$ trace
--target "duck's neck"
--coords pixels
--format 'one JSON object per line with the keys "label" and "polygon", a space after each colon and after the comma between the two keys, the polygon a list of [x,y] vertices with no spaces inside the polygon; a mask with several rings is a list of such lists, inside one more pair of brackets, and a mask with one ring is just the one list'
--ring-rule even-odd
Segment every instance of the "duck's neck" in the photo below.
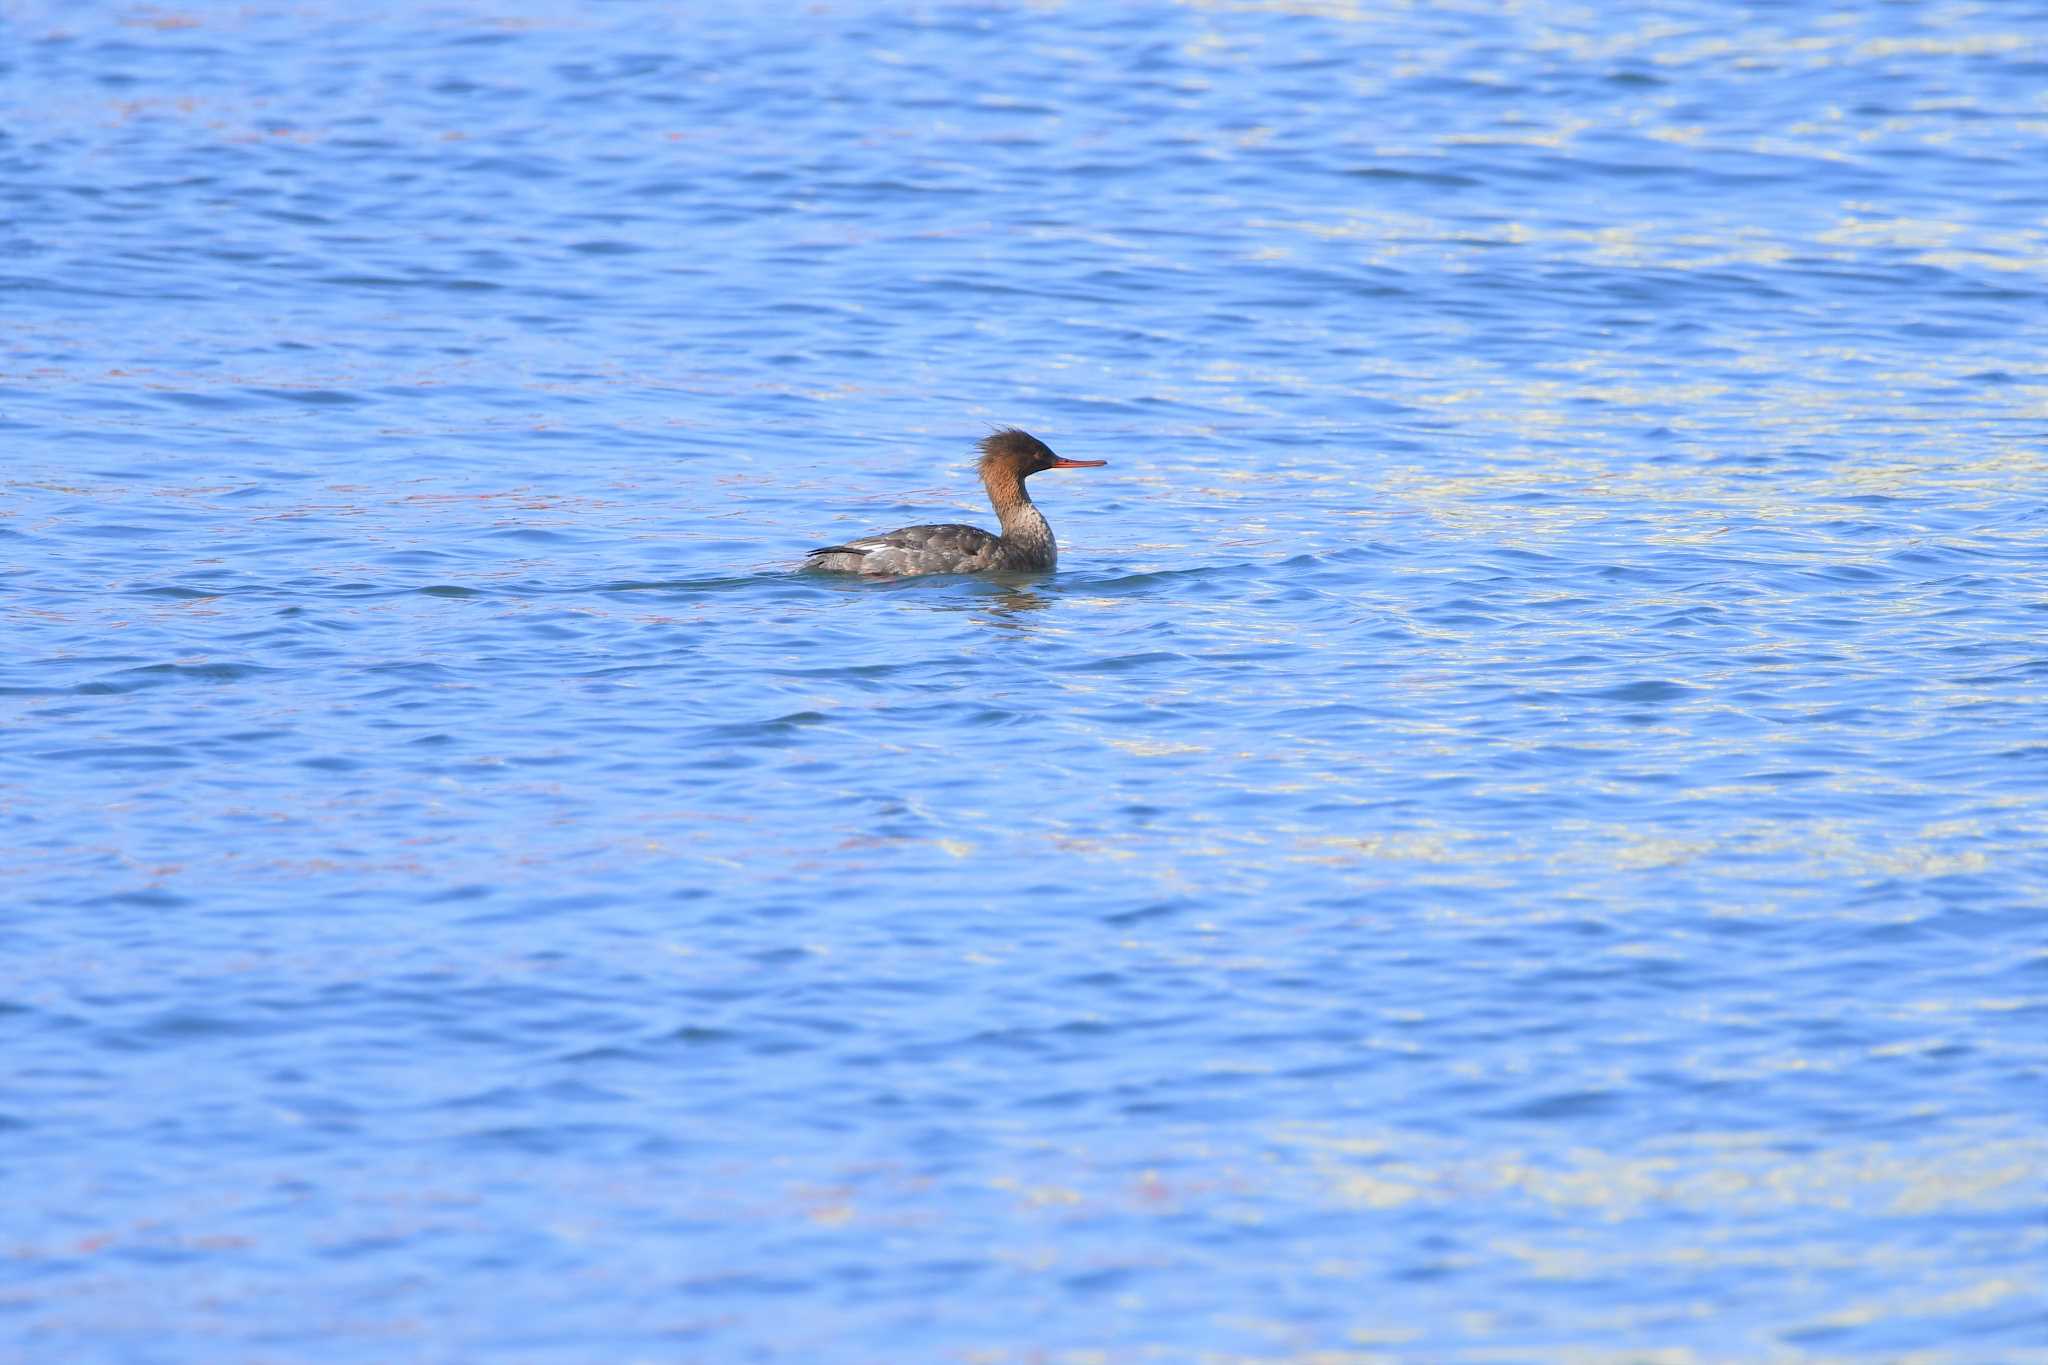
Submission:
{"label": "duck's neck", "polygon": [[1000,522],[1003,541],[1037,557],[1041,556],[1049,562],[1055,552],[1052,532],[1045,518],[1029,497],[1022,479],[1012,471],[996,469],[985,472],[983,478],[988,495]]}

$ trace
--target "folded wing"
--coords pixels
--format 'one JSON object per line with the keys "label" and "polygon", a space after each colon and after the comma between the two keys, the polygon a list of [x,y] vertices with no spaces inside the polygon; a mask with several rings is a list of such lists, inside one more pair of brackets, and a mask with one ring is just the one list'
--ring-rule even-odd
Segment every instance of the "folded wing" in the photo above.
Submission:
{"label": "folded wing", "polygon": [[831,571],[886,576],[983,571],[994,564],[1000,545],[997,537],[975,527],[957,524],[916,525],[808,552],[811,567]]}

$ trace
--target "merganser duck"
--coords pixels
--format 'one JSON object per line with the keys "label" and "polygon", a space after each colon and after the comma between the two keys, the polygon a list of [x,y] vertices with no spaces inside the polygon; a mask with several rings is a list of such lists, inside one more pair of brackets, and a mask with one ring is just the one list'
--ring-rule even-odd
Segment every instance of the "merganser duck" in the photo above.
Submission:
{"label": "merganser duck", "polygon": [[918,525],[808,551],[809,567],[825,571],[884,576],[1000,571],[1047,572],[1056,566],[1056,547],[1051,528],[1024,488],[1024,479],[1042,470],[1105,466],[1106,460],[1070,460],[1059,456],[1043,443],[1022,430],[1009,427],[980,441],[979,474],[1002,527],[1000,536],[961,524]]}

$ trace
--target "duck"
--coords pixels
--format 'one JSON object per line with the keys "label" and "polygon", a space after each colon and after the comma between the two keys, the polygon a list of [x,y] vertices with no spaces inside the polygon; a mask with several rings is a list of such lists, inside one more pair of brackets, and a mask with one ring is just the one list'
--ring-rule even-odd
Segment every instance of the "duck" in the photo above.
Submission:
{"label": "duck", "polygon": [[1108,461],[1066,459],[1025,431],[1013,427],[999,430],[979,442],[978,472],[1000,523],[1000,535],[964,524],[916,525],[808,551],[806,567],[824,572],[882,576],[1000,572],[1051,572],[1057,565],[1057,546],[1050,526],[1025,489],[1025,479],[1046,470],[1107,466]]}

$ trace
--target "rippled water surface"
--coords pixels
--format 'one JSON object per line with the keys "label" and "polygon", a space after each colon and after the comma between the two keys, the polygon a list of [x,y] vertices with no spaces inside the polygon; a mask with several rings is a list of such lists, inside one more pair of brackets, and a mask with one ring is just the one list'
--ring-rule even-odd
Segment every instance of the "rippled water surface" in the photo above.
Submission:
{"label": "rippled water surface", "polygon": [[[2038,3],[1358,5],[12,4],[0,4],[0,1089],[0,1356],[27,1361],[1611,1361],[2048,1361],[2048,11]],[[1013,422],[1101,468],[1038,477],[1063,567],[1037,579],[849,581],[792,573],[805,548],[913,521],[992,521],[968,466],[978,436]]]}

